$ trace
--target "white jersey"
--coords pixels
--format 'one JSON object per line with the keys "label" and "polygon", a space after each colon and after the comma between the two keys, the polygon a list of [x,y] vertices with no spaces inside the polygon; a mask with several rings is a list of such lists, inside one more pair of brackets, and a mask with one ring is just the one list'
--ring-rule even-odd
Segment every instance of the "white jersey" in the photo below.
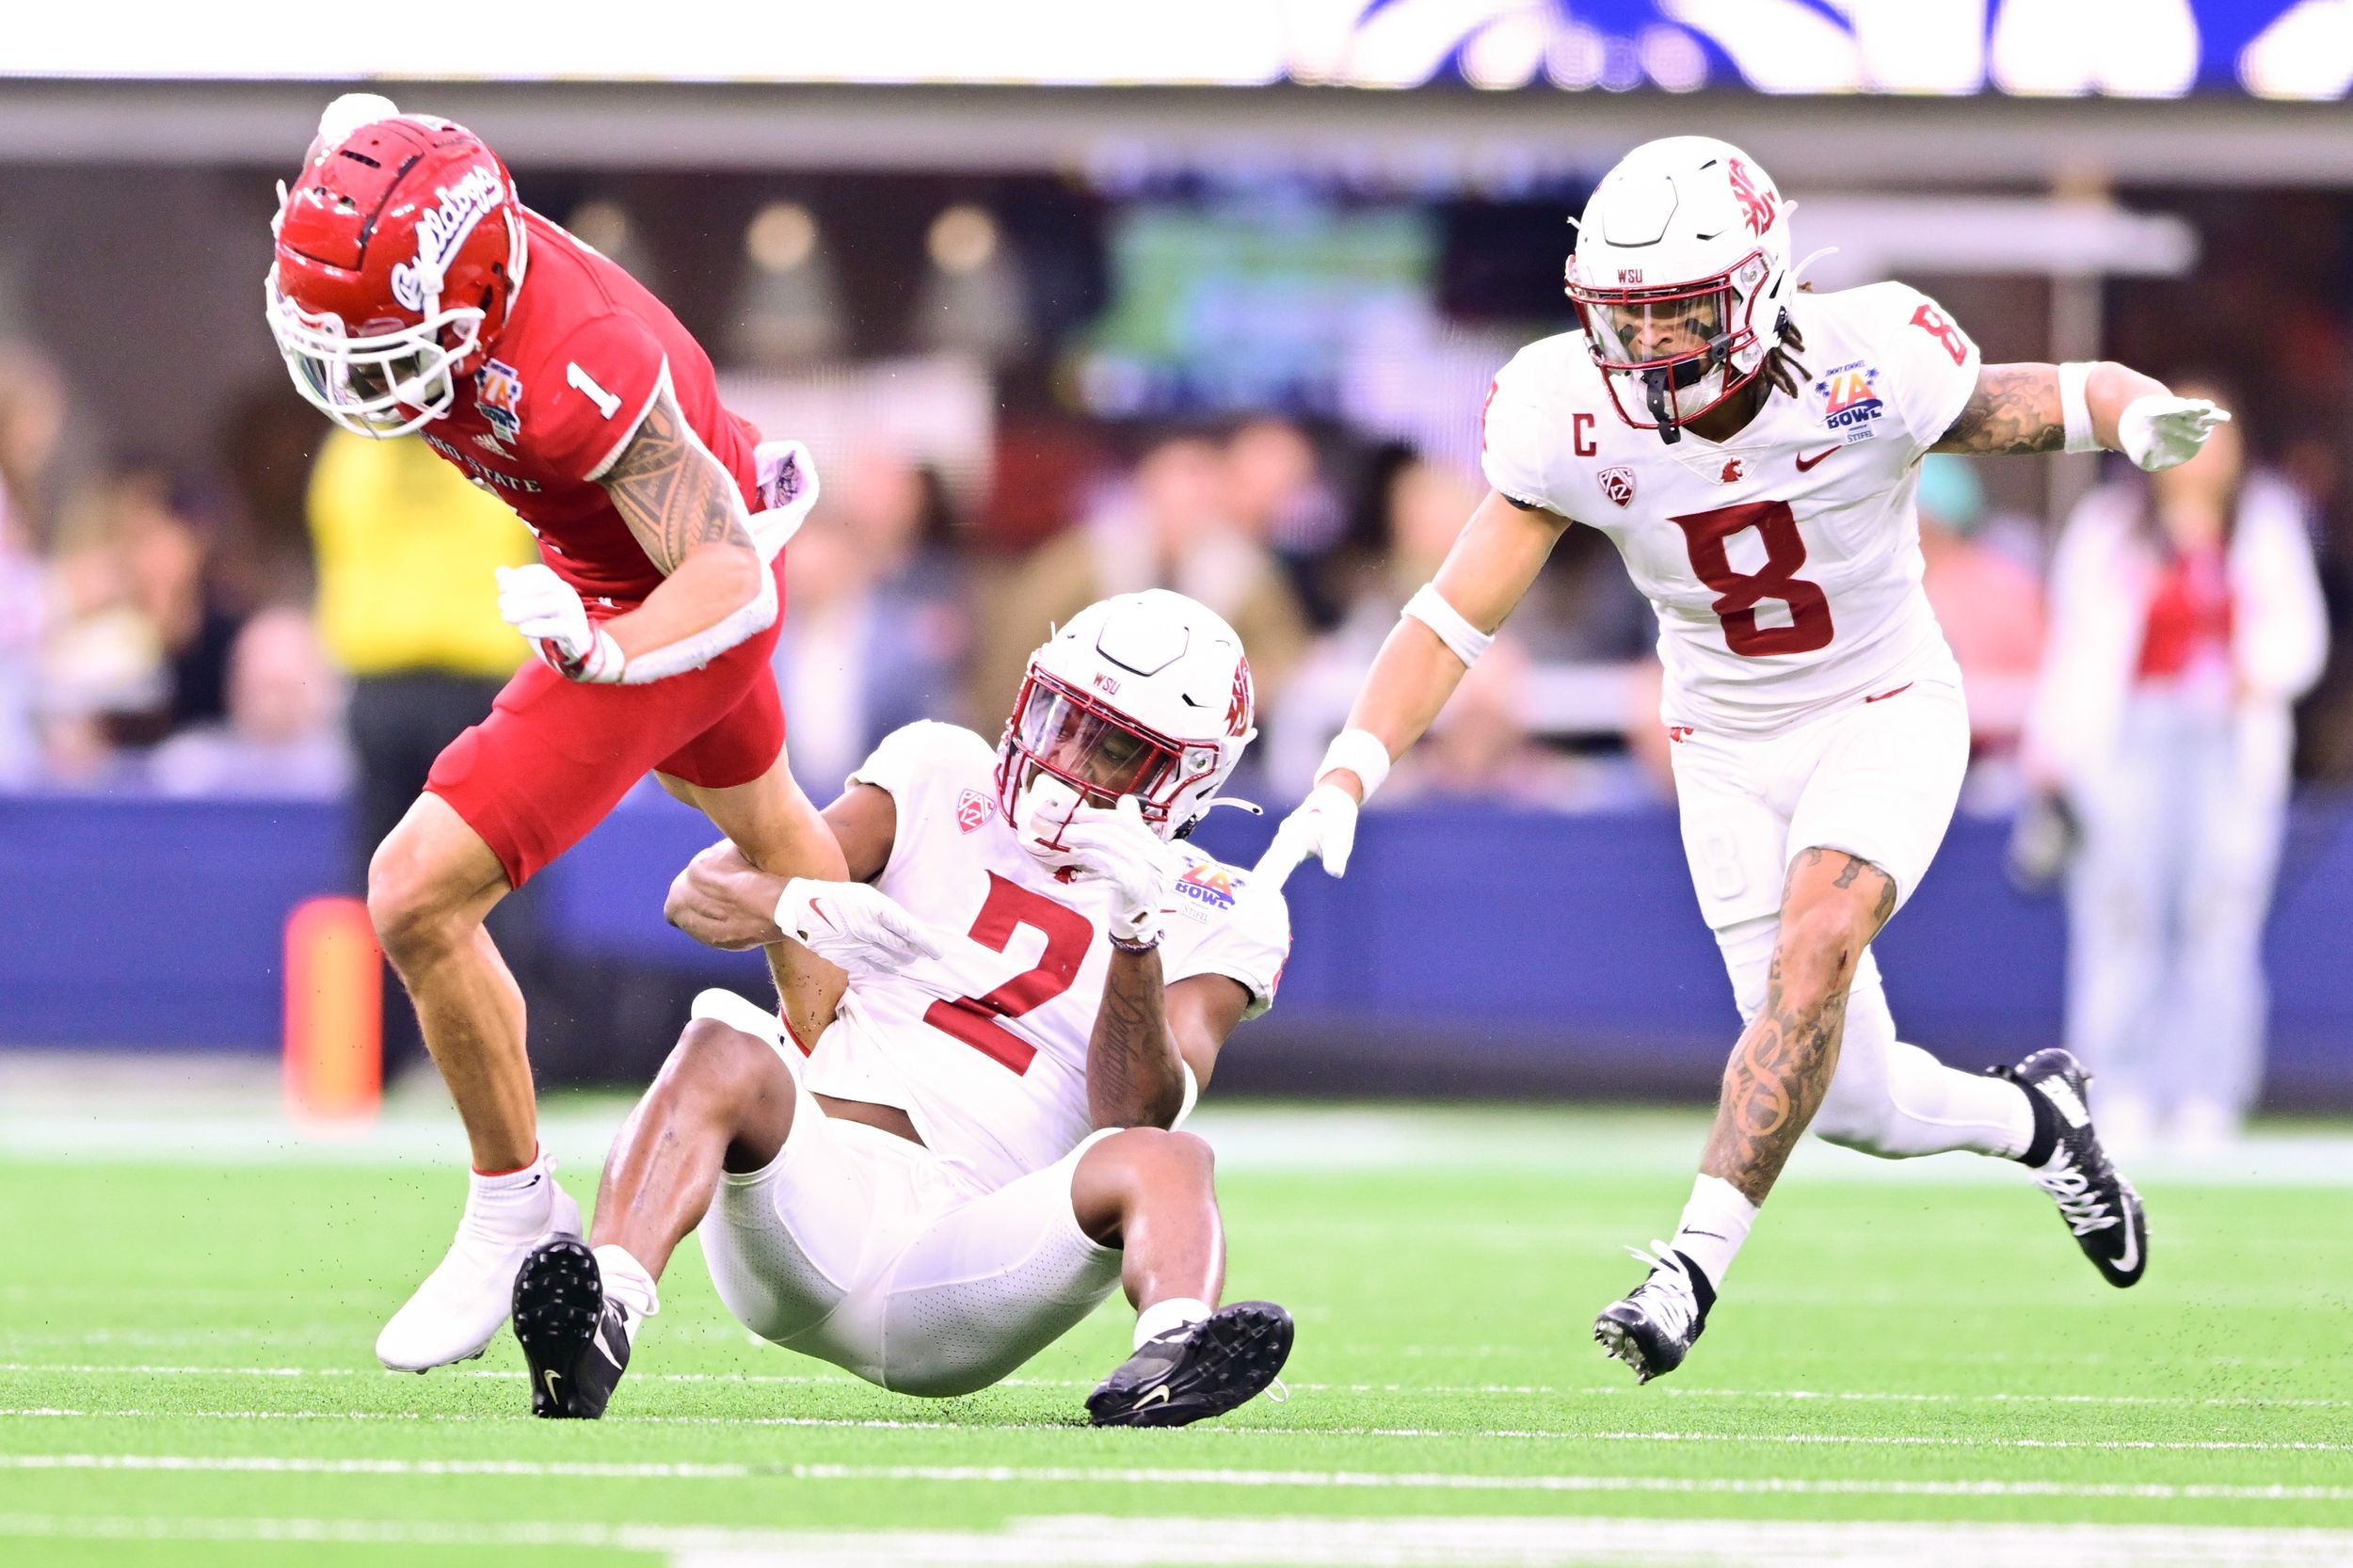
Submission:
{"label": "white jersey", "polygon": [[1788,311],[1804,342],[1798,397],[1772,392],[1751,424],[1722,445],[1685,431],[1675,444],[1621,420],[1580,331],[1545,339],[1523,349],[1497,376],[1484,417],[1482,465],[1489,483],[1505,497],[1593,526],[1611,537],[1659,617],[1666,724],[1737,734],[1771,734],[1825,709],[1923,679],[1959,681],[1959,671],[1922,590],[1915,501],[1919,457],[1946,432],[1975,389],[1980,358],[1975,344],[1928,296],[1900,283],[1885,282],[1837,293],[1794,295]]}
{"label": "white jersey", "polygon": [[[996,800],[997,752],[970,729],[924,721],[893,732],[849,780],[887,790],[897,808],[893,851],[875,886],[922,920],[966,939],[903,974],[856,979],[835,1021],[813,1048],[805,1080],[813,1092],[904,1108],[929,1148],[990,1190],[1054,1163],[1093,1131],[1086,1089],[1087,1050],[1107,978],[1111,890],[1099,882],[1065,883],[1020,848]],[[1160,959],[1167,983],[1209,973],[1232,978],[1251,993],[1245,1017],[1270,1006],[1290,945],[1287,906],[1275,888],[1242,893],[1249,876],[1181,843],[1184,869],[1169,888]]]}

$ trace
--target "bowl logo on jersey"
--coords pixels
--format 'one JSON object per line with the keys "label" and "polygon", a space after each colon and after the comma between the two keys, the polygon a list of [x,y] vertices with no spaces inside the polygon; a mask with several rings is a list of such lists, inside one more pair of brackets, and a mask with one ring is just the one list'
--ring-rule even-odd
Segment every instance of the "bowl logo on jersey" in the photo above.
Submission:
{"label": "bowl logo on jersey", "polygon": [[1226,911],[1233,907],[1241,879],[1230,871],[1213,862],[1205,861],[1192,867],[1177,880],[1175,890],[1180,899],[1201,910]]}
{"label": "bowl logo on jersey", "polygon": [[1622,508],[1629,505],[1635,494],[1635,476],[1633,469],[1625,466],[1613,466],[1600,471],[1597,479],[1603,492],[1608,499]]}
{"label": "bowl logo on jersey", "polygon": [[956,808],[955,818],[961,832],[968,835],[975,831],[986,822],[992,804],[989,798],[979,791],[968,788],[961,792]]}
{"label": "bowl logo on jersey", "polygon": [[450,263],[478,222],[504,202],[504,189],[493,168],[477,166],[452,185],[437,187],[438,203],[420,216],[417,223],[417,250],[414,262],[394,264],[390,279],[394,297],[410,312],[425,312],[427,296],[438,297]]}
{"label": "bowl logo on jersey", "polygon": [[1856,441],[1877,434],[1876,423],[1884,417],[1884,404],[1874,389],[1878,371],[1859,360],[1834,369],[1814,384],[1816,392],[1825,398],[1825,426],[1847,441]]}
{"label": "bowl logo on jersey", "polygon": [[520,434],[520,414],[523,387],[516,369],[492,358],[475,375],[475,402],[480,412],[497,441],[512,444]]}

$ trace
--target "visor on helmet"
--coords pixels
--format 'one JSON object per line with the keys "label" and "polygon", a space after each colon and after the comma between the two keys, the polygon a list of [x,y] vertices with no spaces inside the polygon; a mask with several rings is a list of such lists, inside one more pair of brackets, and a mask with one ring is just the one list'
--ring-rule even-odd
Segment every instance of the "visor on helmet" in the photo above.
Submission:
{"label": "visor on helmet", "polygon": [[[1599,286],[1579,281],[1573,265],[1566,289],[1619,413],[1632,426],[1670,431],[1721,405],[1757,372],[1755,363],[1743,373],[1737,361],[1757,344],[1756,330],[1747,315],[1768,270],[1763,256],[1753,253],[1734,268],[1699,280],[1657,286]],[[1629,397],[1647,419],[1627,408]]]}

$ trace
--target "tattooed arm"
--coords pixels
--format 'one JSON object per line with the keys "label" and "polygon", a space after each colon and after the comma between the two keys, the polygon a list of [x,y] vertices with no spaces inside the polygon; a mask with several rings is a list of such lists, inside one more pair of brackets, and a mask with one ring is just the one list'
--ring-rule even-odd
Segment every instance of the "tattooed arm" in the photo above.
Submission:
{"label": "tattooed arm", "polygon": [[698,666],[773,623],[777,608],[773,578],[751,536],[746,508],[734,478],[695,437],[665,381],[634,434],[600,480],[632,534],[665,580],[637,609],[611,619],[605,627],[629,659],[630,680],[651,680]]}
{"label": "tattooed arm", "polygon": [[1838,1063],[1848,995],[1863,951],[1895,910],[1897,890],[1892,878],[1869,861],[1834,850],[1809,847],[1791,865],[1764,1002],[1737,1045],[1723,1077],[1719,1112],[1700,1166],[1703,1173],[1725,1180],[1754,1203],[1764,1202],[1797,1142],[1820,1106]]}
{"label": "tattooed arm", "polygon": [[[2047,363],[2011,363],[1982,365],[1975,389],[1960,415],[1931,450],[1938,453],[2027,454],[2058,452],[2066,441],[2057,367]],[[2094,434],[2104,448],[2119,451],[2118,420],[2124,408],[2141,395],[2167,393],[2162,383],[2121,364],[2102,360],[2093,366],[2085,389]]]}
{"label": "tattooed arm", "polygon": [[1090,1113],[1095,1128],[1173,1125],[1183,1107],[1185,1068],[1191,1068],[1197,1089],[1207,1084],[1220,1048],[1242,1016],[1250,999],[1241,984],[1219,975],[1195,975],[1165,986],[1158,950],[1136,953],[1114,947],[1089,1048],[1087,1076]]}

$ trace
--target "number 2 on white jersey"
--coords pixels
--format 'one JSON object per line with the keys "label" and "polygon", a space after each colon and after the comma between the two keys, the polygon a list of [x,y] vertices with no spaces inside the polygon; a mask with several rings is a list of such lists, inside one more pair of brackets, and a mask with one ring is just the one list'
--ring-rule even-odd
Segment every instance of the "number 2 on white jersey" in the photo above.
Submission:
{"label": "number 2 on white jersey", "polygon": [[[1835,633],[1827,596],[1818,584],[1794,576],[1808,555],[1790,505],[1778,501],[1744,503],[1671,519],[1684,531],[1690,565],[1702,583],[1721,595],[1710,606],[1721,621],[1729,649],[1747,658],[1812,652],[1829,646]],[[1731,568],[1727,548],[1730,538],[1753,527],[1768,552],[1763,568],[1745,574]],[[1774,599],[1787,604],[1790,619],[1786,626],[1759,627],[1756,607]]]}
{"label": "number 2 on white jersey", "polygon": [[1004,952],[1017,928],[1025,924],[1044,934],[1047,945],[1038,964],[982,997],[933,1001],[924,1014],[924,1021],[984,1053],[1018,1075],[1025,1074],[1036,1048],[1002,1026],[999,1018],[1019,1016],[1061,996],[1072,986],[1096,936],[1091,923],[1076,911],[989,872],[990,890],[969,932],[971,938],[996,952]]}

